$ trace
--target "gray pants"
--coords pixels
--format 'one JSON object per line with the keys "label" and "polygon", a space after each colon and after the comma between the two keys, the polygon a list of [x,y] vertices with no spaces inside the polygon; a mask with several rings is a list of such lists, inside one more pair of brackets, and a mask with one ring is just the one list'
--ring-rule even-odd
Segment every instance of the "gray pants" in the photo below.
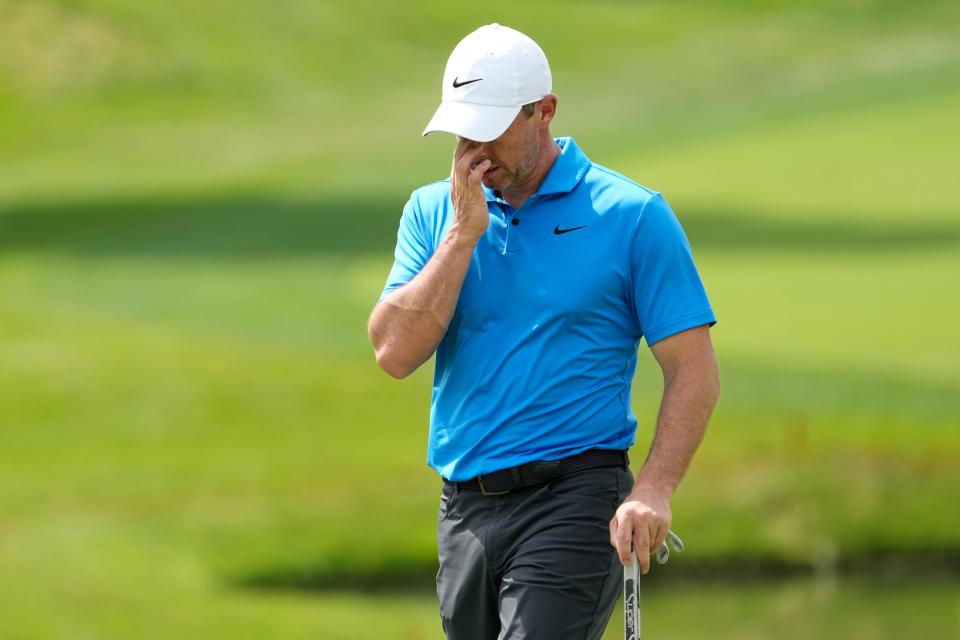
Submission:
{"label": "gray pants", "polygon": [[458,490],[444,483],[441,499],[438,526],[439,570],[436,581],[443,629],[449,640],[592,640],[601,638],[621,590],[622,566],[609,542],[609,521],[633,485],[631,470],[621,467],[607,467],[581,471],[540,485],[497,496],[484,496],[480,491]]}

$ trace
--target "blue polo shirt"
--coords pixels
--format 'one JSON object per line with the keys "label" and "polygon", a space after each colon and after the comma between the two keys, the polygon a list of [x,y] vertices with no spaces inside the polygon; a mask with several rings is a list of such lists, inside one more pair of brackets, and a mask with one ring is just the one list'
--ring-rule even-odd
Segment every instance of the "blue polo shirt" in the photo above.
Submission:
{"label": "blue polo shirt", "polygon": [[[485,186],[490,223],[475,249],[448,331],[436,350],[427,463],[446,479],[459,481],[533,460],[560,459],[591,448],[626,449],[634,443],[637,421],[631,407],[631,386],[641,337],[650,345],[680,331],[716,321],[681,225],[662,195],[588,159],[571,137],[555,139],[562,150],[538,191],[516,210]],[[455,218],[448,178],[415,190],[404,208],[399,227],[394,263],[380,299],[409,281],[424,267]]]}

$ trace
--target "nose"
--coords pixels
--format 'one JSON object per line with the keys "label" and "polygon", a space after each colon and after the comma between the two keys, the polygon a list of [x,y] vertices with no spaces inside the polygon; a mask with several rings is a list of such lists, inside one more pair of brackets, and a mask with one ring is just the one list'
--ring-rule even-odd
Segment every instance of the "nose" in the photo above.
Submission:
{"label": "nose", "polygon": [[489,153],[489,143],[477,143],[480,145],[476,156],[477,162],[481,162],[485,160],[490,160],[492,163],[493,159]]}
{"label": "nose", "polygon": [[476,150],[476,155],[471,163],[471,169],[475,168],[479,164],[486,160],[490,160],[492,164],[492,158],[488,155],[485,143],[473,143],[479,145]]}

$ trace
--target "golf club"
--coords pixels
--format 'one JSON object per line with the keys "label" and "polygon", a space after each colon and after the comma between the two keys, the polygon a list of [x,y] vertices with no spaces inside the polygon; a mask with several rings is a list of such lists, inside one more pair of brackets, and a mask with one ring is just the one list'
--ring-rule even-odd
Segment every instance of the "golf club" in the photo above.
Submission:
{"label": "golf club", "polygon": [[[640,567],[636,551],[632,549],[630,563],[624,567],[623,582],[624,612],[624,626],[625,640],[640,640],[641,636],[640,621]],[[657,563],[663,565],[668,561],[670,554],[671,545],[676,552],[683,552],[684,545],[681,539],[671,530],[655,555]]]}

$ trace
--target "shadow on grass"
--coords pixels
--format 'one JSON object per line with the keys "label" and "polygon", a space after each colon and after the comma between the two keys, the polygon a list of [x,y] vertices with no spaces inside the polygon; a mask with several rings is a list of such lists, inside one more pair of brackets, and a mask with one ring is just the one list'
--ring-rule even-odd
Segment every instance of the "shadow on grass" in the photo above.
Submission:
{"label": "shadow on grass", "polygon": [[[871,552],[849,556],[832,563],[800,562],[771,557],[728,557],[701,559],[685,558],[673,560],[666,566],[651,565],[650,576],[660,583],[718,581],[728,582],[775,581],[798,577],[862,577],[878,580],[922,579],[953,581],[960,575],[960,549],[935,549],[910,551],[877,549]],[[398,559],[375,570],[320,570],[306,566],[291,570],[263,570],[227,580],[232,587],[257,591],[337,592],[352,591],[366,593],[405,592],[435,592],[436,563],[403,561]]]}
{"label": "shadow on grass", "polygon": [[336,569],[305,566],[290,568],[265,569],[231,577],[225,581],[232,586],[257,591],[352,591],[373,593],[398,591],[409,592],[431,592],[435,590],[436,562],[391,558],[376,569],[370,568],[365,569],[340,567]]}
{"label": "shadow on grass", "polygon": [[[395,198],[379,197],[336,198],[298,201],[263,197],[235,197],[149,198],[0,206],[0,251],[52,251],[83,255],[137,255],[251,259],[261,257],[392,252],[405,194]],[[943,247],[960,244],[960,216],[943,216],[952,222],[920,225],[859,225],[847,222],[828,222],[821,216],[815,221],[784,220],[721,209],[713,210],[684,210],[681,220],[695,249],[851,252]]]}
{"label": "shadow on grass", "polygon": [[0,209],[0,251],[21,250],[48,250],[79,254],[102,254],[213,258],[221,257],[252,258],[284,255],[343,254],[392,249],[403,202],[364,199],[346,200],[291,201],[256,197],[230,198],[199,198],[181,199],[151,199],[49,204]]}

